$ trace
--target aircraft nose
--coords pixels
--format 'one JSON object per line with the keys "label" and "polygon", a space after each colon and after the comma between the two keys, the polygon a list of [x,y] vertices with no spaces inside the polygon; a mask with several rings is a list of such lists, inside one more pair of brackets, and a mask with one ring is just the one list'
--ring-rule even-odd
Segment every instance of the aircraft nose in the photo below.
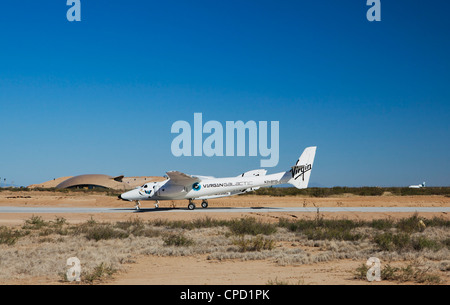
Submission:
{"label": "aircraft nose", "polygon": [[138,200],[140,197],[138,193],[136,190],[132,190],[125,193],[120,194],[118,197],[120,199],[125,201],[129,201]]}

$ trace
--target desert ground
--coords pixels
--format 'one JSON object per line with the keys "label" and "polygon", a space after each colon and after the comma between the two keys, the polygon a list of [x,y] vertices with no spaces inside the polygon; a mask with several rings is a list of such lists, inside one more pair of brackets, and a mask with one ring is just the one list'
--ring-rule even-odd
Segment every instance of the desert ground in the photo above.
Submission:
{"label": "desert ground", "polygon": [[[240,253],[227,243],[235,239],[228,237],[223,228],[205,228],[192,230],[157,228],[152,228],[160,233],[167,230],[194,240],[197,246],[181,247],[165,247],[161,238],[150,237],[143,242],[133,237],[122,240],[90,241],[86,244],[79,239],[64,236],[54,237],[40,233],[33,239],[29,236],[21,238],[13,245],[0,244],[0,284],[75,284],[64,281],[62,276],[67,268],[64,259],[77,254],[87,270],[91,267],[83,261],[92,260],[92,266],[101,265],[112,250],[123,249],[111,259],[116,265],[114,274],[90,283],[111,285],[120,284],[161,284],[165,285],[192,284],[206,285],[249,284],[328,284],[372,285],[395,284],[422,284],[413,280],[398,281],[393,279],[371,282],[355,276],[356,270],[364,265],[369,256],[348,254],[352,252],[359,253],[369,246],[352,242],[330,241],[312,242],[281,227],[273,238],[273,248],[260,252]],[[39,219],[52,224],[58,218],[64,218],[66,225],[79,225],[94,220],[99,223],[134,222],[193,222],[207,217],[216,220],[253,219],[261,223],[276,224],[283,218],[289,221],[323,219],[344,219],[362,221],[381,219],[399,220],[410,217],[421,219],[439,218],[445,221],[450,221],[449,213],[359,213],[353,212],[335,213],[298,213],[260,212],[256,209],[250,213],[197,213],[193,211],[182,213],[135,213],[131,210],[121,213],[99,213],[39,214]],[[443,196],[356,196],[348,194],[340,196],[317,198],[297,196],[285,197],[276,197],[249,195],[224,198],[209,201],[209,207],[313,207],[317,208],[324,207],[450,207],[450,198]],[[0,207],[104,207],[133,208],[135,204],[119,200],[115,197],[101,193],[37,191],[1,191],[0,196]],[[388,254],[381,260],[382,264],[401,269],[412,265],[439,277],[439,284],[449,285],[450,281],[450,259],[448,248],[439,251],[419,252],[406,255]],[[34,215],[23,213],[0,213],[0,227],[13,230],[22,228]],[[48,255],[60,264],[58,272],[49,267],[47,272],[43,266],[47,263],[42,256],[53,247],[59,247]],[[187,201],[167,201],[160,203],[160,208],[186,208]],[[447,228],[425,228],[431,236],[443,236],[448,239],[450,234]],[[22,269],[12,266],[11,256],[17,256],[22,261],[35,260]],[[95,258],[90,258],[89,254],[77,252],[78,245],[86,251],[99,252]],[[143,208],[153,208],[153,202],[142,202]],[[68,250],[61,248],[62,240],[68,241]],[[35,266],[41,264],[41,270]],[[247,241],[254,237],[246,237]]]}

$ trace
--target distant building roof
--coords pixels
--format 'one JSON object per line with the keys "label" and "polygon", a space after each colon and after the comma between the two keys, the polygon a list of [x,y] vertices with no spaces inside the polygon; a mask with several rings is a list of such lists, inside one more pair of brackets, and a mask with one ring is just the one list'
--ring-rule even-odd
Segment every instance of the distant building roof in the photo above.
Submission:
{"label": "distant building roof", "polygon": [[45,182],[28,186],[30,188],[53,188],[55,187],[59,189],[82,187],[100,187],[118,190],[127,190],[135,188],[149,182],[166,180],[164,177],[154,176],[129,177],[119,176],[115,177],[99,174],[89,174],[85,175],[81,175],[73,177],[71,176],[58,178]]}
{"label": "distant building roof", "polygon": [[95,186],[107,188],[111,189],[124,190],[131,188],[126,184],[122,182],[123,176],[116,177],[112,177],[107,175],[95,174],[89,174],[87,175],[82,175],[73,177],[66,180],[57,185],[56,188],[61,189],[74,187],[81,186]]}

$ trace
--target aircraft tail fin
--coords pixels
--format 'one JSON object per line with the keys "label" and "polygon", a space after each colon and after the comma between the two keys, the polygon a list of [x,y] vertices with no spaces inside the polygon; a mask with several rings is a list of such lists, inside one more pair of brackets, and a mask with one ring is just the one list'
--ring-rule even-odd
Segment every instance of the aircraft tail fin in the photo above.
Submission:
{"label": "aircraft tail fin", "polygon": [[286,173],[291,175],[291,177],[288,181],[288,183],[294,186],[299,189],[304,189],[308,187],[308,185],[312,169],[316,151],[317,147],[313,146],[315,147],[310,147],[306,148],[294,166],[292,166],[291,170]]}

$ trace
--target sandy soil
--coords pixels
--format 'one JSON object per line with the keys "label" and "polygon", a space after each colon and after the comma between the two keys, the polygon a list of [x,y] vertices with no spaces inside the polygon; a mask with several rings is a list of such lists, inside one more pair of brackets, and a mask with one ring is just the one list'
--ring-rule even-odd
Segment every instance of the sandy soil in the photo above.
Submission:
{"label": "sandy soil", "polygon": [[[209,260],[202,256],[178,257],[161,257],[145,256],[136,259],[136,263],[128,265],[127,271],[115,275],[107,284],[221,284],[266,284],[277,280],[294,284],[388,284],[390,282],[370,283],[354,279],[353,274],[356,268],[365,262],[344,260],[297,266],[280,266],[268,261],[245,261],[233,260],[221,261]],[[325,198],[293,197],[274,197],[249,195],[219,199],[209,201],[210,207],[275,207],[279,206],[334,207],[366,207],[379,206],[392,207],[396,206],[413,207],[450,207],[450,198],[442,196],[388,196],[366,197],[348,195]],[[84,207],[133,207],[134,203],[128,203],[111,196],[99,194],[44,192],[35,191],[25,192],[15,192],[5,191],[0,193],[0,206]],[[137,217],[144,220],[151,219],[188,220],[205,217],[204,213],[150,213],[68,214],[64,215],[40,214],[45,220],[54,220],[56,216],[64,217],[68,222],[77,223],[93,218],[99,221],[117,221]],[[208,217],[221,219],[240,218],[249,216],[275,222],[281,217],[291,218],[316,218],[315,213],[256,213],[207,213]],[[323,213],[322,217],[329,218],[369,219],[380,218],[399,218],[411,216],[411,213]],[[29,214],[0,214],[0,225],[15,226],[22,225],[25,220],[31,218]],[[61,284],[44,278],[8,283],[9,284]],[[187,201],[168,201],[160,203],[160,207],[186,207]],[[420,217],[432,217],[436,216],[450,219],[449,213],[421,213]],[[152,208],[154,202],[142,202],[143,207]],[[448,272],[443,274],[445,283],[450,283]]]}
{"label": "sandy soil", "polygon": [[394,284],[388,281],[374,283],[355,279],[355,270],[362,264],[360,261],[346,260],[318,263],[310,265],[288,266],[281,266],[269,261],[252,261],[230,260],[225,261],[207,260],[206,256],[182,257],[150,257],[141,257],[136,264],[131,265],[128,271],[107,282],[108,285],[159,285],[163,284],[178,285],[264,285],[278,283],[283,283],[291,285],[351,285]]}
{"label": "sandy soil", "polygon": [[238,260],[226,261],[207,260],[206,257],[198,256],[194,257],[141,257],[138,264],[131,265],[128,272],[120,276],[111,283],[120,285],[137,284],[160,284],[169,283],[175,285],[193,284],[198,285],[264,285],[270,282],[280,281],[292,284],[323,284],[327,283],[344,284],[355,284],[359,282],[353,279],[352,273],[358,266],[358,262],[347,261],[337,264],[333,262],[299,266],[279,266],[269,261],[242,261]]}

